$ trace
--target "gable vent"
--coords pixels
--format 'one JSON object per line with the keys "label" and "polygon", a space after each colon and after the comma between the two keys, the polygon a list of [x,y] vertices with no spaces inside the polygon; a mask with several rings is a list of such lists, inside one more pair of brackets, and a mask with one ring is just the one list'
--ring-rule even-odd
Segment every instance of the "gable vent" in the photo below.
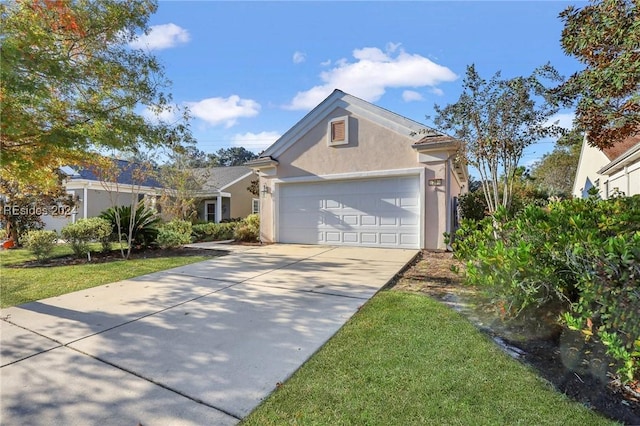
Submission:
{"label": "gable vent", "polygon": [[343,145],[348,144],[348,116],[333,119],[329,122],[328,137],[328,146]]}

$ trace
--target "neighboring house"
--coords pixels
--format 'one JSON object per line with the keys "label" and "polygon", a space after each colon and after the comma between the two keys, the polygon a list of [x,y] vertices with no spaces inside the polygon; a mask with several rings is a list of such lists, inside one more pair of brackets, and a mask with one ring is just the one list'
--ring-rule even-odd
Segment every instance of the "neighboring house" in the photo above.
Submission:
{"label": "neighboring house", "polygon": [[635,135],[624,140],[609,148],[601,150],[588,144],[586,135],[583,143],[573,188],[573,196],[579,198],[586,198],[590,189],[594,187],[598,189],[601,198],[607,199],[616,194],[622,193],[629,196],[640,193],[640,135]]}
{"label": "neighboring house", "polygon": [[[64,183],[67,192],[73,195],[77,200],[76,207],[70,216],[42,216],[46,229],[59,231],[67,224],[83,218],[97,217],[105,210],[116,205],[127,205],[144,200],[148,206],[161,210],[158,201],[165,190],[160,182],[155,177],[147,177],[139,164],[121,160],[116,160],[118,175],[117,182],[104,182],[89,168],[64,166],[61,170],[66,177]],[[257,197],[253,196],[248,189],[252,179],[257,179],[257,175],[250,168],[243,166],[221,167],[191,170],[201,183],[201,189],[196,192],[198,219],[205,221],[217,222],[227,219],[247,216],[259,208]]]}
{"label": "neighboring house", "polygon": [[162,186],[155,178],[147,176],[141,165],[123,160],[115,160],[118,176],[115,182],[103,182],[94,172],[91,168],[65,166],[60,169],[65,176],[64,185],[67,192],[73,195],[77,199],[76,208],[70,216],[42,216],[46,229],[59,231],[67,224],[83,218],[97,217],[105,210],[116,205],[130,205],[134,202],[146,199],[151,206],[155,206],[156,201],[161,194]]}
{"label": "neighboring house", "polygon": [[257,213],[259,208],[258,198],[249,191],[251,181],[258,178],[257,174],[249,167],[241,166],[232,166],[230,167],[218,167],[198,169],[193,169],[193,175],[201,182],[202,190],[197,192],[198,203],[197,208],[199,220],[211,222],[219,222],[224,219],[243,218],[252,213]]}
{"label": "neighboring house", "polygon": [[295,243],[404,248],[447,249],[447,242],[443,234],[454,230],[457,195],[466,192],[468,181],[466,166],[457,160],[461,145],[459,141],[411,120],[340,91],[336,90],[256,159],[246,163],[260,174],[261,239],[265,242]]}

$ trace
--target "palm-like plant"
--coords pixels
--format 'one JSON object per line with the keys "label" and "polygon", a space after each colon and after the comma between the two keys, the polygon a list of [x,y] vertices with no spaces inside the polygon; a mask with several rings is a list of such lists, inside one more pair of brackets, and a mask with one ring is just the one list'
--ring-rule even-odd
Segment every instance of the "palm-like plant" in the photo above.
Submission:
{"label": "palm-like plant", "polygon": [[155,242],[158,232],[158,227],[161,222],[160,218],[154,210],[146,207],[143,203],[139,203],[136,208],[132,218],[132,206],[119,206],[111,207],[105,211],[99,216],[111,222],[114,240],[121,242],[126,241],[128,244],[127,258],[132,247],[149,247]]}

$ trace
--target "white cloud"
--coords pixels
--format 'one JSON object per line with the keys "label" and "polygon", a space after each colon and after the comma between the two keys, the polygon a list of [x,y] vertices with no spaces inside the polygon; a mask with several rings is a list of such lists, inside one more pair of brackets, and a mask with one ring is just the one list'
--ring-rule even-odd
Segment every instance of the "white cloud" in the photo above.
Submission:
{"label": "white cloud", "polygon": [[148,34],[142,34],[128,44],[130,47],[138,49],[138,48],[152,50],[160,50],[169,48],[186,43],[190,40],[190,36],[187,30],[173,23],[151,26]]}
{"label": "white cloud", "polygon": [[557,120],[559,126],[570,131],[573,127],[573,122],[575,118],[575,112],[570,112],[568,113],[557,113],[550,117],[545,124],[548,125],[554,124]]}
{"label": "white cloud", "polygon": [[438,95],[436,96],[440,96],[444,95],[444,91],[442,89],[435,87],[434,87],[430,89],[431,93]]}
{"label": "white cloud", "polygon": [[141,114],[144,117],[154,123],[164,122],[169,123],[175,121],[177,118],[177,108],[169,107],[159,111],[151,107],[145,107]]}
{"label": "white cloud", "polygon": [[416,101],[420,101],[424,99],[422,95],[418,92],[410,90],[407,90],[403,91],[402,96],[403,100],[407,102]]}
{"label": "white cloud", "polygon": [[184,103],[188,106],[192,116],[203,120],[210,124],[215,125],[223,124],[228,128],[236,124],[238,118],[245,117],[252,117],[257,115],[261,108],[260,104],[253,100],[249,99],[241,99],[238,95],[233,95],[227,98],[218,97],[208,98],[195,102]]}
{"label": "white cloud", "polygon": [[261,152],[272,144],[281,137],[281,133],[270,131],[264,131],[259,133],[253,133],[249,132],[242,134],[237,134],[232,137],[232,144],[235,146],[240,146],[257,153]]}
{"label": "white cloud", "polygon": [[303,62],[306,60],[306,56],[305,53],[298,51],[296,51],[293,55],[293,62],[294,64],[298,64]]}
{"label": "white cloud", "polygon": [[320,65],[324,67],[329,66],[330,66],[332,62],[331,59],[328,59],[328,60],[321,62]]}
{"label": "white cloud", "polygon": [[433,88],[440,83],[457,80],[458,76],[448,68],[437,64],[420,55],[407,53],[396,44],[389,43],[386,51],[373,47],[367,47],[360,49],[355,49],[352,54],[355,61],[340,59],[335,62],[332,69],[321,72],[320,76],[322,83],[306,91],[298,92],[285,108],[293,110],[307,110],[314,107],[331,93],[336,88],[371,102],[377,101],[385,92],[389,88],[397,88],[410,87],[416,88],[428,86]]}

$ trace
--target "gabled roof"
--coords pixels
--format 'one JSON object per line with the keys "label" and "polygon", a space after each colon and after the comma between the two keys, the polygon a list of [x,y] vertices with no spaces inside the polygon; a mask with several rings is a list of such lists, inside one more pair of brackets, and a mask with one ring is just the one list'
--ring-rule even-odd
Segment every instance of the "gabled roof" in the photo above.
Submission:
{"label": "gabled roof", "polygon": [[274,160],[285,151],[312,128],[318,124],[337,108],[341,108],[347,111],[370,120],[409,138],[411,134],[434,135],[442,135],[441,133],[424,125],[339,90],[335,89],[332,93],[261,154],[260,158],[270,157]]}
{"label": "gabled roof", "polygon": [[606,148],[602,150],[609,160],[613,161],[617,159],[624,154],[633,147],[640,143],[640,134],[633,136],[631,136],[621,141],[610,147]]}
{"label": "gabled roof", "polygon": [[[149,176],[141,164],[124,160],[114,159],[115,163],[118,169],[117,184],[128,185],[142,186],[154,188],[161,188],[162,184],[153,176]],[[77,180],[102,181],[96,174],[94,170],[90,167],[72,166],[64,166],[59,170],[72,181]],[[142,175],[147,174],[142,180],[135,178],[135,173],[140,170]]]}
{"label": "gabled roof", "polygon": [[227,167],[216,167],[192,169],[192,174],[203,181],[202,190],[207,191],[221,191],[241,180],[254,173],[251,168],[243,166],[231,166]]}
{"label": "gabled roof", "polygon": [[640,135],[636,135],[630,137],[603,151],[611,161],[610,163],[598,170],[598,174],[603,174],[610,175],[620,170],[626,166],[640,162]]}

